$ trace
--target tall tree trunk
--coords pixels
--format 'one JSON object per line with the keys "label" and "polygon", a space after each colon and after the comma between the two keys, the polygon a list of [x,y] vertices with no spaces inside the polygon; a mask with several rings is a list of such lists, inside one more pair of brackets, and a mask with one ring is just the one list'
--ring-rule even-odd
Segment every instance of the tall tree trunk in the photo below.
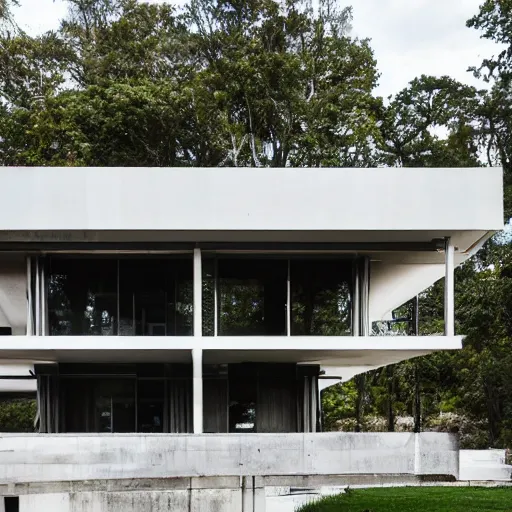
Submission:
{"label": "tall tree trunk", "polygon": [[364,413],[364,403],[365,381],[365,374],[360,374],[355,377],[357,392],[355,407],[356,424],[355,431],[357,432],[361,432]]}
{"label": "tall tree trunk", "polygon": [[419,364],[416,360],[415,364],[414,375],[415,382],[414,387],[414,432],[418,433],[421,432],[421,406],[420,383],[421,385],[420,370]]}
{"label": "tall tree trunk", "polygon": [[394,365],[389,365],[386,369],[387,391],[388,396],[387,407],[388,411],[387,416],[387,426],[388,432],[394,432],[395,428],[394,405],[394,394],[395,390],[394,381]]}

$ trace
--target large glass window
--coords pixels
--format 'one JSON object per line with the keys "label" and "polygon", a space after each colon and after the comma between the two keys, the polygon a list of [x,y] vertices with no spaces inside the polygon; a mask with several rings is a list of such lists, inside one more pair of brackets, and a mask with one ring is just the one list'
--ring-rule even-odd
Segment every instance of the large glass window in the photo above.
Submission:
{"label": "large glass window", "polygon": [[352,335],[352,299],[353,259],[321,258],[316,259],[295,257],[289,260],[265,258],[255,259],[232,258],[206,259],[203,268],[203,334],[207,336],[256,335],[303,335],[335,336]]}
{"label": "large glass window", "polygon": [[141,260],[120,260],[120,290],[119,294],[120,316],[120,325],[119,334],[124,335],[162,336],[171,335],[191,335],[193,326],[193,305],[192,264],[190,260]]}
{"label": "large glass window", "polygon": [[49,325],[51,335],[117,335],[117,261],[113,259],[94,259],[52,259],[50,269],[50,276],[48,285]]}
{"label": "large glass window", "polygon": [[99,432],[103,433],[126,432],[135,432],[135,380],[131,378],[116,379],[112,378],[71,378],[61,381],[64,385],[63,396],[65,432]]}
{"label": "large glass window", "polygon": [[54,398],[57,402],[62,432],[101,432],[108,433],[127,432],[160,433],[166,432],[184,433],[192,430],[192,405],[191,380],[192,366],[188,364],[121,364],[117,365],[82,363],[60,364],[56,387],[60,390],[60,396]]}
{"label": "large glass window", "polygon": [[351,298],[352,266],[351,261],[335,260],[291,260],[290,265],[291,299],[291,335],[310,335],[333,336],[351,335],[351,317],[352,303]]}
{"label": "large glass window", "polygon": [[158,258],[121,259],[109,258],[53,258],[50,263],[50,273],[48,287],[48,306],[49,330],[51,335],[138,335],[145,336],[192,335],[193,317],[192,259]]}
{"label": "large glass window", "polygon": [[218,276],[217,280],[218,292],[218,335],[286,335],[287,271],[287,260],[221,259],[218,262]]}
{"label": "large glass window", "polygon": [[[353,260],[337,258],[312,259],[293,256],[289,258],[220,257],[203,259],[203,336],[260,336],[309,335],[332,336],[350,335],[352,331],[352,298]],[[131,258],[51,258],[48,274],[48,315],[49,335],[88,335],[187,336],[193,334],[193,265],[191,256],[176,258],[149,257]]]}
{"label": "large glass window", "polygon": [[138,380],[138,432],[151,433],[160,433],[164,432],[164,413],[165,391],[165,381],[160,379],[151,379],[147,380]]}

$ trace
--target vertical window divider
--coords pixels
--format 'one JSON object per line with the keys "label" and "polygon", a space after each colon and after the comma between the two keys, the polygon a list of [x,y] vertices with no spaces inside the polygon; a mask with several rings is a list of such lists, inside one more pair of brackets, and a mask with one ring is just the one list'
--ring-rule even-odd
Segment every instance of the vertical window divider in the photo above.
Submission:
{"label": "vertical window divider", "polygon": [[33,305],[32,282],[32,260],[31,256],[27,256],[27,328],[26,332],[27,336],[31,336],[34,334],[33,317]]}
{"label": "vertical window divider", "polygon": [[47,302],[46,297],[47,299],[46,288],[46,280],[45,261],[43,257],[42,262],[40,269],[41,275],[40,281],[41,291],[40,295],[41,299],[41,335],[46,337],[47,321]]}
{"label": "vertical window divider", "polygon": [[218,268],[218,258],[215,254],[214,265],[214,337],[218,337],[218,328],[220,311],[219,308],[219,303]]}
{"label": "vertical window divider", "polygon": [[369,308],[369,299],[370,261],[368,256],[365,256],[362,262],[363,269],[361,283],[361,320],[362,318],[361,332],[363,336],[370,336]]}
{"label": "vertical window divider", "polygon": [[354,281],[353,304],[353,311],[352,330],[353,336],[360,336],[360,279],[359,264],[359,260],[356,255],[356,257],[353,261],[354,269]]}
{"label": "vertical window divider", "polygon": [[116,292],[117,298],[116,296],[117,317],[116,326],[117,336],[121,335],[120,330],[120,260],[121,259],[117,258],[117,288]]}
{"label": "vertical window divider", "polygon": [[40,275],[39,258],[38,255],[35,259],[35,334],[40,337],[41,333],[41,297],[40,290],[41,292],[40,283]]}

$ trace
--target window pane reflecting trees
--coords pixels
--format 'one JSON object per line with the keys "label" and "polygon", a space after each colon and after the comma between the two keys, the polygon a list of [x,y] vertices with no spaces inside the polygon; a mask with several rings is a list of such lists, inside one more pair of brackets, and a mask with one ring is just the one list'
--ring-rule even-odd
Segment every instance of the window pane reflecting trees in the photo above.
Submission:
{"label": "window pane reflecting trees", "polygon": [[48,302],[50,334],[55,335],[117,335],[117,261],[113,259],[93,259],[52,259],[50,269],[50,276],[48,286]]}
{"label": "window pane reflecting trees", "polygon": [[[331,336],[350,335],[352,331],[352,259],[269,258],[220,257],[203,260],[203,335],[236,336],[259,336],[310,335]],[[52,258],[49,265],[48,296],[48,322],[50,335],[83,335],[188,336],[193,334],[193,265],[191,256],[176,258],[131,257],[127,258]],[[287,326],[287,308],[290,308],[290,333]]]}
{"label": "window pane reflecting trees", "polygon": [[219,327],[219,335],[286,335],[287,273],[287,260],[224,259],[218,261]]}
{"label": "window pane reflecting trees", "polygon": [[51,258],[48,288],[48,303],[50,335],[131,335],[156,336],[179,335],[184,336],[192,334],[193,318],[192,259],[164,259],[142,258],[125,259],[105,258]]}
{"label": "window pane reflecting trees", "polygon": [[351,320],[352,303],[351,298],[352,266],[350,261],[336,260],[292,260],[290,269],[291,291],[291,335],[309,335],[332,336],[350,335],[352,331]]}

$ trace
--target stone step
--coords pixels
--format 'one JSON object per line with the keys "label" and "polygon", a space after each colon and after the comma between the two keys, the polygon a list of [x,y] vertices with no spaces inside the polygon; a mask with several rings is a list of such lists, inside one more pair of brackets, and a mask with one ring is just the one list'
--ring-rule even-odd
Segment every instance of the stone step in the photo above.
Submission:
{"label": "stone step", "polygon": [[487,463],[487,464],[468,466],[460,466],[459,480],[512,480],[512,466],[503,464],[495,464]]}

